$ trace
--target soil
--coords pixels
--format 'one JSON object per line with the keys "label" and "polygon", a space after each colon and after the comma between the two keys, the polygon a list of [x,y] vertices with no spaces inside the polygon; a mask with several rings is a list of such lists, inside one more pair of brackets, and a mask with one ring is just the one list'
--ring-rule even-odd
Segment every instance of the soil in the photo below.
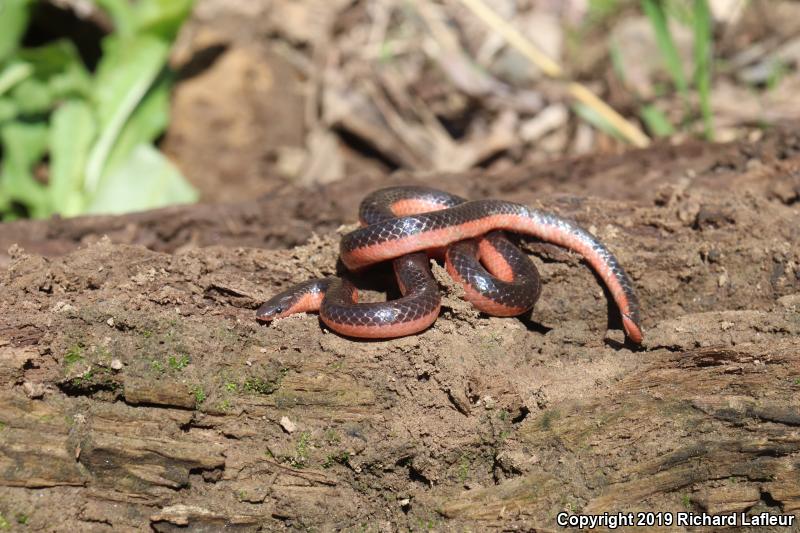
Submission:
{"label": "soil", "polygon": [[[586,157],[499,172],[379,178],[365,174],[309,190],[278,181],[269,195],[245,203],[180,207],[128,216],[14,223],[0,226],[0,242],[9,250],[0,273],[0,469],[0,512],[11,528],[49,531],[221,530],[556,530],[558,512],[604,513],[648,511],[800,514],[800,137],[792,129],[773,132],[753,143],[664,145],[618,155]],[[254,308],[289,283],[336,272],[337,238],[355,221],[356,207],[366,190],[400,182],[429,184],[473,198],[495,197],[527,203],[578,220],[607,244],[632,276],[642,303],[646,336],[641,349],[624,342],[617,311],[587,265],[575,255],[554,246],[523,240],[542,274],[543,293],[530,319],[492,318],[472,312],[437,269],[445,293],[444,310],[434,326],[419,335],[390,341],[358,342],[326,331],[315,315],[292,316],[265,328],[254,321]],[[359,280],[374,298],[386,280],[380,269]]]}

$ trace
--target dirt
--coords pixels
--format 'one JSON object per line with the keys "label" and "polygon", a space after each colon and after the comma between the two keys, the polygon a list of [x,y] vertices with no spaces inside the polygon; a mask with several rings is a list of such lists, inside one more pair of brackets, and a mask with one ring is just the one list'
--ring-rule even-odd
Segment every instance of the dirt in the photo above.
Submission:
{"label": "dirt", "polygon": [[[381,178],[362,176],[307,191],[284,183],[266,198],[238,204],[174,208],[131,216],[14,223],[0,227],[0,240],[10,248],[0,278],[0,469],[0,512],[11,528],[50,531],[171,531],[188,525],[197,531],[236,530],[554,530],[557,512],[686,511],[800,514],[800,139],[790,130],[771,133],[758,142],[664,146],[608,157],[589,157],[494,173]],[[617,311],[585,262],[556,247],[523,240],[542,274],[543,293],[530,319],[491,318],[473,312],[441,276],[446,304],[436,325],[417,336],[365,343],[327,332],[315,315],[295,316],[265,327],[254,322],[254,309],[269,296],[292,282],[335,273],[338,237],[355,220],[356,206],[366,190],[398,182],[423,182],[474,198],[496,197],[523,202],[571,217],[593,231],[613,250],[634,280],[642,305],[647,338],[640,349],[624,342]],[[358,282],[373,291],[386,285],[381,269]]]}

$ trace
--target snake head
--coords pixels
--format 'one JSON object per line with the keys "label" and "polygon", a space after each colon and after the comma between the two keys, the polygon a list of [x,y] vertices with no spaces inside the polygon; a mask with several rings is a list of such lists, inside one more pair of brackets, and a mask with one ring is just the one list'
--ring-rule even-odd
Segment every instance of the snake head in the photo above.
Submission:
{"label": "snake head", "polygon": [[269,322],[275,319],[284,317],[292,313],[293,301],[297,299],[294,295],[278,294],[260,306],[256,313],[256,319],[261,322]]}
{"label": "snake head", "polygon": [[319,309],[330,281],[328,278],[318,280],[310,280],[290,288],[272,297],[257,310],[256,319],[261,322],[268,322],[294,314],[310,311],[315,311]]}

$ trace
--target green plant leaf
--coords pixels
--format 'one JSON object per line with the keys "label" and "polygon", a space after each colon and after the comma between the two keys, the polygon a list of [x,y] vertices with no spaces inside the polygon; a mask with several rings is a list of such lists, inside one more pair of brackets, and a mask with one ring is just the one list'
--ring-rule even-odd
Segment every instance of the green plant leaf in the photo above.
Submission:
{"label": "green plant leaf", "polygon": [[89,152],[96,131],[94,119],[89,105],[79,99],[63,103],[53,114],[50,136],[50,175],[48,191],[53,210],[65,216],[73,216],[82,212],[84,205],[84,197],[82,191],[84,175]]}
{"label": "green plant leaf", "polygon": [[164,41],[151,36],[142,35],[128,38],[109,37],[104,40],[104,54],[96,73],[94,88],[96,111],[100,132],[98,139],[93,148],[88,162],[85,185],[88,192],[93,194],[97,189],[109,155],[126,122],[149,89],[164,65],[167,57],[168,47]]}
{"label": "green plant leaf", "polygon": [[14,220],[16,217],[7,212],[9,211],[12,205],[12,201],[10,197],[3,188],[4,187],[0,186],[0,220],[7,221]]}
{"label": "green plant leaf", "polygon": [[2,0],[0,3],[0,62],[5,61],[18,47],[27,25],[29,16],[30,0]]}
{"label": "green plant leaf", "polygon": [[134,13],[137,32],[148,33],[170,41],[174,40],[180,27],[191,11],[194,0],[141,0],[134,5]]}
{"label": "green plant leaf", "polygon": [[13,120],[17,115],[18,110],[16,104],[9,98],[0,97],[0,125],[6,122]]}
{"label": "green plant leaf", "polygon": [[670,74],[677,89],[685,99],[688,98],[688,85],[682,63],[669,28],[668,19],[663,5],[662,0],[642,0],[642,6],[645,13],[650,21],[655,33],[657,44],[660,50],[667,69]]}
{"label": "green plant leaf", "polygon": [[21,62],[12,62],[5,67],[0,73],[0,96],[20,82],[28,78],[34,71],[33,66],[27,63]]}
{"label": "green plant leaf", "polygon": [[67,40],[62,39],[41,46],[29,48],[24,48],[18,51],[16,57],[20,60],[30,64],[34,67],[36,77],[42,79],[46,79],[69,68],[69,66],[75,64],[83,66],[82,60],[74,44]]}
{"label": "green plant leaf", "polygon": [[171,87],[171,81],[168,76],[162,76],[148,92],[134,111],[118,136],[108,156],[104,174],[114,172],[121,164],[125,162],[134,148],[139,144],[152,142],[163,132],[167,125],[169,117],[169,91]]}
{"label": "green plant leaf", "polygon": [[648,129],[653,135],[661,137],[669,136],[674,133],[674,128],[667,118],[660,110],[653,105],[645,105],[640,110],[641,117]]}
{"label": "green plant leaf", "polygon": [[[58,212],[69,217],[90,208],[93,212],[122,212],[196,200],[197,194],[174,167],[151,144],[165,129],[169,116],[169,92],[172,80],[164,73],[170,44],[193,7],[193,0],[90,0],[111,16],[116,31],[103,40],[103,52],[94,75],[89,72],[75,45],[66,39],[33,48],[19,48],[35,0],[0,0],[0,187],[0,212],[5,219],[29,215],[39,217]],[[49,182],[45,185],[35,179],[34,170],[49,150]]]}
{"label": "green plant leaf", "polygon": [[174,204],[195,202],[198,194],[185,180],[176,167],[169,162],[163,154],[149,144],[140,144],[132,151],[128,160],[115,171],[102,179],[101,185],[88,208],[88,213],[111,213],[115,214],[150,209]]}
{"label": "green plant leaf", "polygon": [[41,217],[48,215],[48,198],[43,185],[34,179],[32,171],[34,165],[40,161],[47,149],[48,135],[48,128],[45,122],[28,123],[24,122],[12,122],[4,125],[0,131],[0,138],[3,148],[3,158],[0,177],[0,185],[8,199],[17,201],[26,205],[34,217]]}
{"label": "green plant leaf", "polygon": [[25,115],[38,115],[45,114],[49,111],[53,104],[54,98],[47,83],[33,77],[30,77],[15,85],[9,94],[17,106],[19,113]]}
{"label": "green plant leaf", "polygon": [[135,18],[133,13],[133,9],[129,0],[94,0],[96,4],[104,10],[111,18],[115,28],[115,33],[124,37],[132,36],[135,31]]}
{"label": "green plant leaf", "polygon": [[47,80],[48,86],[53,97],[58,100],[77,97],[88,101],[91,93],[92,82],[91,78],[83,68],[71,67],[64,71],[54,75]]}
{"label": "green plant leaf", "polygon": [[47,83],[49,89],[54,98],[63,98],[75,96],[88,97],[91,89],[91,77],[74,44],[66,40],[60,40],[39,47],[22,49],[18,52],[17,57],[33,67],[33,75],[39,80]]}

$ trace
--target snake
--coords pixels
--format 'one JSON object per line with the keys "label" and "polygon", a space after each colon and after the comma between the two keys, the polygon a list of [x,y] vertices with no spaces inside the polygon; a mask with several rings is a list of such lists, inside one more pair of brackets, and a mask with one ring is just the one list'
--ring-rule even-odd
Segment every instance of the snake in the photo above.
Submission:
{"label": "snake", "polygon": [[305,281],[276,294],[258,308],[255,319],[264,324],[296,313],[318,311],[322,322],[333,331],[348,337],[379,339],[400,337],[419,333],[432,325],[440,314],[441,296],[430,266],[430,258],[444,258],[446,272],[464,288],[464,298],[483,313],[496,316],[516,316],[531,311],[541,292],[540,276],[531,259],[508,239],[506,231],[531,236],[576,252],[593,268],[608,289],[621,314],[623,328],[629,340],[638,345],[643,341],[640,306],[631,280],[617,259],[599,239],[576,223],[555,214],[517,203],[497,199],[469,200],[434,188],[418,186],[396,186],[376,190],[365,197],[359,207],[360,227],[344,235],[340,241],[340,259],[349,272],[358,272],[375,264],[391,261],[401,297],[387,302],[359,302],[356,287],[347,279],[330,277]]}

